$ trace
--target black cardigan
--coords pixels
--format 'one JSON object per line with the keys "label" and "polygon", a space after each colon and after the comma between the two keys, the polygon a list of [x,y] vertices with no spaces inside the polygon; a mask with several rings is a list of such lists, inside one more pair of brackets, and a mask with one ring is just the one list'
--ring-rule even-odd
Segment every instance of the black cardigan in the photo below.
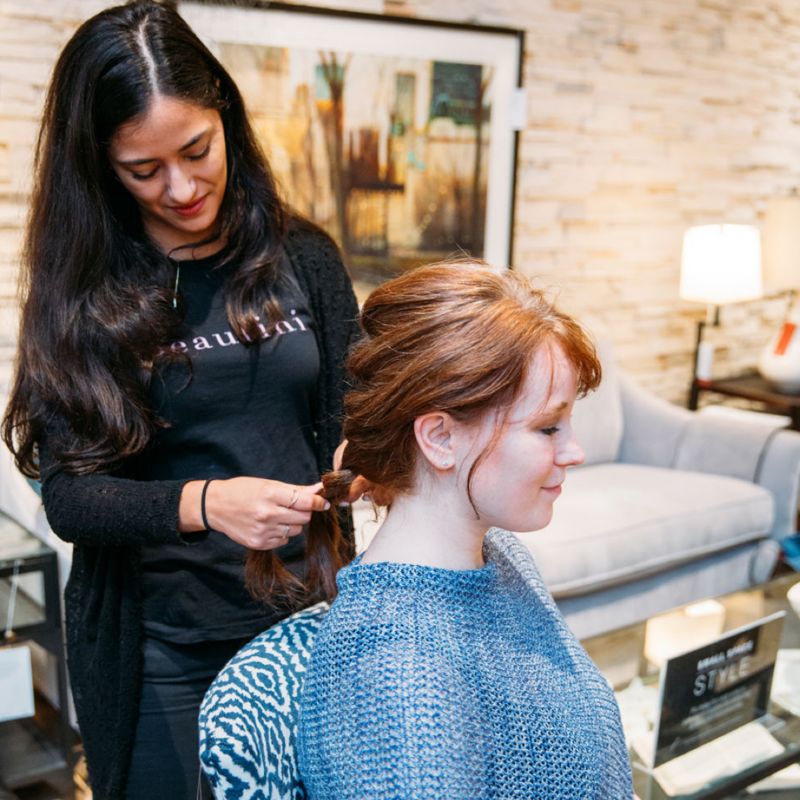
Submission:
{"label": "black cardigan", "polygon": [[[141,683],[141,658],[142,628],[138,562],[140,545],[182,540],[177,529],[180,494],[185,481],[138,481],[106,475],[76,476],[62,471],[49,457],[45,441],[40,443],[42,496],[49,523],[59,537],[75,544],[65,599],[68,661],[77,717],[80,725],[95,800],[121,800],[124,795],[137,718]],[[326,234],[308,225],[295,225],[287,237],[286,251],[306,297],[319,334],[320,374],[316,427],[317,460],[321,471],[330,468],[334,451],[341,439],[340,419],[344,386],[344,358],[357,333],[357,303],[336,246]]]}

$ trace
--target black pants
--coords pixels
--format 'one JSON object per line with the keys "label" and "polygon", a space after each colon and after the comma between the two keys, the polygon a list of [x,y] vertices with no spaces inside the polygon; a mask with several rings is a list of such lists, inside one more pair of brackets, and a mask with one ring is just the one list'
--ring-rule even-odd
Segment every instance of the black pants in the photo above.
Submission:
{"label": "black pants", "polygon": [[225,663],[248,641],[249,638],[229,641],[188,644],[172,644],[153,638],[144,638],[143,685],[126,794],[127,800],[194,800],[198,797],[213,798],[204,777],[201,781],[198,753],[198,716],[200,704],[208,687]]}

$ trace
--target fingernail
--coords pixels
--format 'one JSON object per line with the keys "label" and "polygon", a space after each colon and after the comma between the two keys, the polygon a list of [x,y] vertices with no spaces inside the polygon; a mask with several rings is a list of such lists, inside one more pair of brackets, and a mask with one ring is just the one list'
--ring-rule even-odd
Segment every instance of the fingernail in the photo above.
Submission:
{"label": "fingernail", "polygon": [[329,510],[331,506],[329,501],[326,501],[324,506],[324,510]]}

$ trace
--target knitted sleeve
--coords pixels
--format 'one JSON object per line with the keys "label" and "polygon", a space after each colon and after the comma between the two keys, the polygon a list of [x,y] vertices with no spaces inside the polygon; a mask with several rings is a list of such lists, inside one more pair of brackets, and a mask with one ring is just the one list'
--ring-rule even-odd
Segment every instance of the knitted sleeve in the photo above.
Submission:
{"label": "knitted sleeve", "polygon": [[49,454],[46,435],[39,441],[39,457],[42,480],[42,498],[48,522],[55,533],[65,541],[91,546],[152,544],[173,541],[185,541],[178,531],[178,515],[180,495],[185,480],[161,481],[140,481],[107,475],[76,475],[65,472]]}
{"label": "knitted sleeve", "polygon": [[304,687],[299,743],[300,773],[311,800],[469,800],[487,795],[480,723],[462,691],[463,681],[438,653],[426,652],[411,642],[387,642],[370,650],[359,647],[357,658],[348,658],[347,648],[326,648],[327,656],[344,657],[338,664],[315,664],[315,682]]}

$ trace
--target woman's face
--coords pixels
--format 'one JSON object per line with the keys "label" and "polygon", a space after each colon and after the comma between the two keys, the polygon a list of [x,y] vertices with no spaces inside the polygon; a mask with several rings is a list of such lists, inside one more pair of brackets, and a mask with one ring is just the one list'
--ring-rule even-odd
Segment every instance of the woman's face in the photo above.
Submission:
{"label": "woman's face", "polygon": [[225,192],[227,179],[227,163],[224,130],[219,112],[173,98],[156,95],[144,115],[119,127],[111,138],[108,153],[113,171],[138,204],[146,233],[163,252],[204,239],[213,233]]}
{"label": "woman's face", "polygon": [[480,516],[481,526],[494,526],[514,531],[529,531],[544,528],[551,520],[554,502],[560,494],[567,468],[584,462],[584,454],[577,442],[571,424],[571,415],[576,396],[576,371],[559,346],[541,348],[532,361],[523,389],[513,405],[494,445],[490,443],[496,432],[497,412],[491,412],[472,426],[473,439],[470,451],[461,462],[464,482],[472,461],[487,447],[491,447],[474,473],[471,490],[473,499]]}

